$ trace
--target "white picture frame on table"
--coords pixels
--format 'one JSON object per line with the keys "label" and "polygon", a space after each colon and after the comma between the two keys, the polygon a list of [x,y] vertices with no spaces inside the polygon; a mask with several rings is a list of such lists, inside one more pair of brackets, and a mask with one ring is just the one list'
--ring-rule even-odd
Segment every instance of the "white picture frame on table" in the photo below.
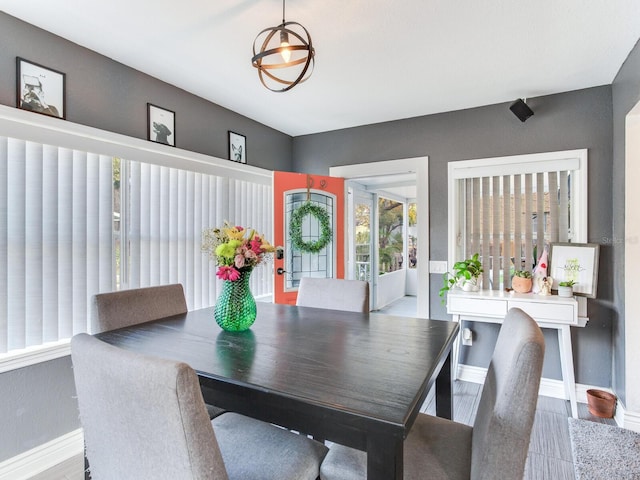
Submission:
{"label": "white picture frame on table", "polygon": [[553,290],[557,289],[559,282],[568,281],[574,281],[573,290],[574,295],[583,296],[590,298],[596,298],[597,290],[599,255],[599,244],[591,243],[552,243],[550,246],[549,274],[553,279]]}

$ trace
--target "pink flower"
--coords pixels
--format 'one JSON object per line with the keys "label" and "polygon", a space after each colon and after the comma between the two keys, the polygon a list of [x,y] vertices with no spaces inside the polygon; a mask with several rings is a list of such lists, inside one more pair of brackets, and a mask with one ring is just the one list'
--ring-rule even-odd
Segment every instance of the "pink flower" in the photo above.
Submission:
{"label": "pink flower", "polygon": [[250,246],[251,250],[257,254],[258,254],[262,253],[262,247],[261,249],[262,243],[262,239],[257,235],[253,237],[253,238],[250,242]]}
{"label": "pink flower", "polygon": [[234,259],[235,267],[237,268],[241,268],[245,266],[245,256],[241,253],[240,253],[236,255]]}
{"label": "pink flower", "polygon": [[232,266],[220,266],[216,274],[220,279],[224,280],[235,281],[240,278],[240,272]]}
{"label": "pink flower", "polygon": [[250,263],[255,262],[257,263],[256,260],[259,260],[259,256],[252,250],[247,250],[244,255],[246,261]]}

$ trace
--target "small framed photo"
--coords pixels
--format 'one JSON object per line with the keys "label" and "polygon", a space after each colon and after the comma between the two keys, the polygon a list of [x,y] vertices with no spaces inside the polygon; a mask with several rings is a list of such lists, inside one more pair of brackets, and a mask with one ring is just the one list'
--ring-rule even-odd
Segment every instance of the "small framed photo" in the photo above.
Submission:
{"label": "small framed photo", "polygon": [[172,146],[176,146],[175,139],[175,112],[162,108],[152,104],[148,103],[148,140],[155,142]]}
{"label": "small framed photo", "polygon": [[65,87],[66,75],[61,72],[42,66],[19,57],[16,60],[17,107],[23,109],[62,119],[66,119],[66,110]]}
{"label": "small framed photo", "polygon": [[574,294],[591,298],[596,298],[598,276],[599,254],[599,244],[585,243],[586,244],[574,243],[552,243],[550,246],[550,253],[549,268],[550,275],[553,279],[553,289],[557,289],[559,282],[570,281],[574,281],[573,290]]}
{"label": "small framed photo", "polygon": [[241,163],[247,163],[246,136],[230,131],[228,132],[229,140],[228,139],[229,147],[229,159]]}

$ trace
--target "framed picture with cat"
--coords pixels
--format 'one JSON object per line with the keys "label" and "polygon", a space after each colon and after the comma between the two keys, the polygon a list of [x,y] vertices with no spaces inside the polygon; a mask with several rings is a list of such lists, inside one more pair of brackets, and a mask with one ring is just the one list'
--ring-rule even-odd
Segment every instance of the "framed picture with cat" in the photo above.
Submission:
{"label": "framed picture with cat", "polygon": [[236,132],[228,131],[229,159],[241,163],[247,163],[246,137]]}

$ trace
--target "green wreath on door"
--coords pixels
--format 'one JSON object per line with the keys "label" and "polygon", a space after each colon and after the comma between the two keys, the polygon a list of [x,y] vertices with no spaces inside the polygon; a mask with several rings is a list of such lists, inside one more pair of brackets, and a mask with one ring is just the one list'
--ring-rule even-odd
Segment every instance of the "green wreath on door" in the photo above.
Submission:
{"label": "green wreath on door", "polygon": [[[289,230],[293,247],[297,250],[307,253],[317,253],[327,246],[332,239],[332,233],[329,216],[326,210],[318,205],[308,201],[293,211],[290,219]],[[308,215],[314,217],[320,223],[320,236],[318,240],[306,241],[302,238],[302,225],[303,219]]]}

